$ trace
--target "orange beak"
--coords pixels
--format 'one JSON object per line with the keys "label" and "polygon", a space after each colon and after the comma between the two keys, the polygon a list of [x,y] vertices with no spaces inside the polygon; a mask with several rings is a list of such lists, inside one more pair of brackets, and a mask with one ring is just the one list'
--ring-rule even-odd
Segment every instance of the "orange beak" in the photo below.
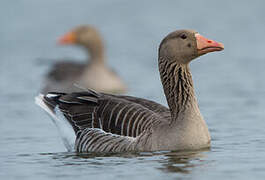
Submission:
{"label": "orange beak", "polygon": [[69,32],[67,33],[58,39],[58,44],[64,45],[73,44],[76,42],[76,34],[73,32]]}
{"label": "orange beak", "polygon": [[195,34],[195,35],[197,43],[197,46],[198,54],[201,55],[211,52],[218,51],[220,51],[224,49],[224,45],[221,43],[215,42],[217,41],[210,40],[204,37],[198,33]]}

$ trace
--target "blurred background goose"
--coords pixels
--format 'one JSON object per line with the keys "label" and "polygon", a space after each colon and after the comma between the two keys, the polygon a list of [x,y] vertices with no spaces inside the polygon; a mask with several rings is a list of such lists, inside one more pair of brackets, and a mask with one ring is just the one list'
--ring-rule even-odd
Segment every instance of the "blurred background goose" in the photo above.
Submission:
{"label": "blurred background goose", "polygon": [[66,61],[57,63],[52,67],[51,71],[47,74],[42,91],[42,93],[45,93],[53,91],[71,92],[76,91],[80,91],[80,88],[75,87],[74,84],[80,85],[80,87],[93,89],[100,92],[117,93],[125,93],[127,88],[118,75],[111,69],[107,65],[105,61],[104,47],[103,42],[99,33],[95,28],[89,25],[83,25],[77,27],[60,38],[58,43],[62,45],[77,45],[83,47],[88,53],[90,57],[88,61],[85,63],[68,62]]}
{"label": "blurred background goose", "polygon": [[[64,143],[69,151],[74,150],[78,152],[113,152],[136,151],[180,150],[192,150],[210,147],[211,140],[207,125],[200,112],[196,96],[194,90],[193,82],[189,66],[189,63],[194,59],[209,52],[220,51],[224,49],[223,44],[205,38],[195,31],[191,30],[178,30],[165,37],[161,43],[159,49],[159,56],[158,60],[160,76],[169,108],[149,100],[134,97],[99,93],[89,90],[85,92],[73,93],[69,94],[63,93],[52,93],[45,95],[41,95],[36,98],[36,103],[40,106],[52,116],[64,139]],[[60,124],[68,124],[63,126]]]}

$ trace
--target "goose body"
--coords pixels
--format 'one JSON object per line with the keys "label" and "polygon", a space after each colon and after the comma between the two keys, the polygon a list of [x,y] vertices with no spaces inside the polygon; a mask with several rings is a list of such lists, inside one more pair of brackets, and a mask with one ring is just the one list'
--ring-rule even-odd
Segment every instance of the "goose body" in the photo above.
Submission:
{"label": "goose body", "polygon": [[[128,96],[114,95],[96,92],[91,90],[85,92],[63,93],[51,93],[36,97],[36,103],[51,115],[56,121],[63,121],[72,127],[74,137],[68,138],[64,138],[65,144],[73,144],[75,145],[67,150],[73,149],[78,152],[114,152],[137,151],[178,150],[187,150],[205,148],[210,147],[211,138],[206,124],[200,112],[194,90],[193,83],[189,66],[189,62],[197,57],[209,52],[218,51],[223,49],[223,44],[204,38],[196,32],[191,30],[179,30],[169,34],[161,43],[159,49],[159,68],[161,79],[169,108],[155,102],[145,99]],[[62,118],[60,120],[56,117]]]}
{"label": "goose body", "polygon": [[54,91],[72,92],[79,91],[81,90],[77,88],[73,84],[77,84],[82,87],[86,88],[90,88],[96,90],[100,92],[117,93],[122,93],[126,92],[126,87],[119,76],[111,69],[107,65],[105,61],[104,50],[103,43],[99,34],[96,29],[90,26],[79,26],[72,31],[64,35],[59,41],[60,44],[71,44],[80,46],[84,48],[90,56],[89,62],[85,63],[78,63],[70,61],[59,62],[54,65],[47,75],[44,82],[44,86],[41,93],[55,92]]}

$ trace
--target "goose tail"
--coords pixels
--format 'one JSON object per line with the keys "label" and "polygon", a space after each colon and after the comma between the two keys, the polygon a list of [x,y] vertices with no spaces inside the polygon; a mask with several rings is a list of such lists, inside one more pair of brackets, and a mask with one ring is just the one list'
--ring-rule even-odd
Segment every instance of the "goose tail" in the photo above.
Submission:
{"label": "goose tail", "polygon": [[[59,109],[58,106],[55,106],[55,108],[52,107],[48,104],[46,102],[43,94],[39,94],[39,95],[35,97],[35,103],[39,106],[46,112],[47,112],[56,126],[59,131],[59,133],[65,146],[68,151],[74,151],[76,135],[73,128],[69,122],[67,120]],[[49,94],[46,95],[49,96]]]}

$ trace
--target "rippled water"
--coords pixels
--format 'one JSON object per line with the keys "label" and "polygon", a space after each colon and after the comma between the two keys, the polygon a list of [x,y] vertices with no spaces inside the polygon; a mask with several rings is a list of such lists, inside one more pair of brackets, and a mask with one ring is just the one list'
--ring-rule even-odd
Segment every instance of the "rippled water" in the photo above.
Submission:
{"label": "rippled water", "polygon": [[[177,179],[246,179],[262,179],[265,175],[265,104],[264,100],[265,94],[265,57],[264,53],[265,45],[264,1],[224,1],[207,0],[202,2],[196,1],[174,1],[166,0],[158,2],[151,1],[129,1],[125,2],[121,0],[111,1],[75,1],[69,2],[58,0],[35,1],[31,0],[0,1],[0,54],[1,58],[0,67],[0,179],[94,179]],[[58,47],[55,43],[56,39],[71,28],[79,24],[93,24],[99,28],[105,39],[109,65],[115,69],[123,78],[131,89],[128,94],[148,98],[164,104],[166,103],[161,86],[157,69],[157,48],[160,41],[168,32],[181,28],[188,28],[195,29],[207,37],[224,43],[225,47],[224,51],[203,56],[192,63],[191,67],[201,111],[207,121],[212,137],[212,149],[199,152],[164,152],[129,154],[89,154],[79,155],[72,153],[66,153],[57,131],[47,115],[34,104],[34,96],[38,94],[43,77],[54,61],[65,58],[75,58],[78,62],[86,59],[86,55],[81,49],[70,47]]]}

